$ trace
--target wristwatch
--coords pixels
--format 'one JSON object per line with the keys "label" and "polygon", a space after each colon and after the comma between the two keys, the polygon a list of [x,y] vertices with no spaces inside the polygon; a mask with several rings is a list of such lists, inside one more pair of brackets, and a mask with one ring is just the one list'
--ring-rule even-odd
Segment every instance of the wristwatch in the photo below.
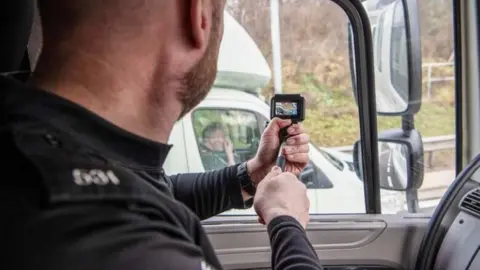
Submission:
{"label": "wristwatch", "polygon": [[241,187],[246,193],[253,197],[255,195],[256,191],[256,187],[254,183],[252,181],[249,174],[248,173],[247,166],[247,162],[242,162],[237,168],[237,177],[240,181]]}

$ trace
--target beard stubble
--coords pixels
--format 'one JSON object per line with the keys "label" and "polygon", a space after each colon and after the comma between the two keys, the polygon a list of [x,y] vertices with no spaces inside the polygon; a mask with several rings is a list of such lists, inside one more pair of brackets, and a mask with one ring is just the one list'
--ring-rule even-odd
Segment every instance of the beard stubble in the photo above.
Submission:
{"label": "beard stubble", "polygon": [[212,24],[212,33],[206,50],[204,55],[200,60],[184,77],[182,81],[184,90],[178,93],[178,98],[182,105],[182,111],[178,119],[180,119],[184,116],[202,101],[208,94],[216,78],[217,70],[217,65],[220,43],[222,34],[220,25],[223,19],[220,15],[222,11],[217,10],[213,15],[213,21],[216,22]]}

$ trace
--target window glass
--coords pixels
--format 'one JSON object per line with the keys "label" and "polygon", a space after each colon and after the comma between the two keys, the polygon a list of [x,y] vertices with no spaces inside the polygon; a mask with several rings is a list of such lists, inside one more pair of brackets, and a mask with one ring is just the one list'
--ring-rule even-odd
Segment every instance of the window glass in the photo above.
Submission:
{"label": "window glass", "polygon": [[[260,138],[261,137],[259,127],[263,127],[260,123],[266,123],[267,119],[261,116],[258,122],[255,113],[250,111],[231,109],[210,108],[206,109],[199,109],[194,112],[192,116],[198,148],[202,163],[205,171],[216,170],[242,162],[246,161],[254,157],[257,151]],[[306,185],[308,189],[328,189],[333,187],[333,184],[325,173],[320,167],[321,165],[310,162],[300,175],[299,179]],[[332,155],[322,150],[318,149],[316,150],[325,157],[321,160],[329,166],[335,166],[338,171],[342,171],[345,166],[343,162]]]}
{"label": "window glass", "polygon": [[[427,0],[418,2],[418,6],[413,5],[408,8],[418,8],[420,35],[422,74],[413,74],[412,78],[422,77],[422,97],[420,111],[413,116],[404,117],[393,115],[377,116],[378,132],[403,132],[402,138],[409,134],[403,130],[407,123],[419,132],[423,141],[423,158],[412,162],[409,148],[402,144],[379,142],[379,169],[382,213],[417,212],[432,212],[435,208],[446,190],[455,177],[455,93],[453,31],[452,19],[453,9],[452,2],[447,0]],[[377,103],[377,112],[402,112],[397,106],[404,105],[395,98],[397,94],[407,102],[409,91],[418,91],[418,89],[409,89],[408,58],[407,45],[408,39],[405,22],[405,9],[401,0],[387,0],[383,1],[367,0],[363,2],[373,26],[372,31],[374,38],[374,57],[376,69],[375,76]],[[407,182],[413,174],[420,175],[422,183],[419,189],[406,195]],[[360,156],[370,154],[365,150]],[[418,174],[421,169],[425,174]],[[415,198],[412,194],[419,194]]]}
{"label": "window glass", "polygon": [[[401,197],[404,202],[397,204],[397,212],[410,212],[417,211],[430,213],[435,209],[446,190],[455,177],[455,110],[454,99],[455,95],[453,24],[453,10],[452,1],[446,0],[427,0],[418,2],[418,6],[422,60],[422,103],[420,111],[413,118],[415,127],[422,135],[424,155],[423,165],[424,169],[423,184],[418,190],[417,198],[419,209],[409,208],[405,191],[391,191],[387,194],[382,192],[382,202],[389,196]],[[395,0],[390,4],[382,8],[388,8],[394,5],[390,43],[390,56],[381,56],[385,58],[390,57],[390,72],[392,85],[396,88],[402,97],[407,97],[408,86],[405,84],[407,76],[408,66],[405,48],[406,32],[401,26],[400,22],[405,11],[401,1]],[[378,116],[378,132],[401,127],[402,117]],[[407,148],[398,147],[391,151],[396,158],[391,158],[391,166],[385,166],[392,169],[403,167],[408,153]],[[378,75],[387,80],[388,73],[376,73],[376,81]],[[405,177],[402,171],[395,174],[399,179]],[[389,181],[388,176],[386,172],[381,181]]]}
{"label": "window glass", "polygon": [[[313,144],[317,146],[319,155],[336,164],[335,160],[340,160],[344,167],[332,165],[341,172],[336,176],[328,174],[329,170],[325,169],[333,186],[329,194],[349,194],[349,198],[339,196],[334,199],[328,196],[325,190],[318,190],[316,195],[312,197],[312,213],[327,213],[364,212],[351,205],[363,205],[363,183],[360,179],[347,176],[346,172],[354,172],[350,146],[359,139],[358,114],[351,85],[351,78],[355,78],[348,60],[348,26],[348,18],[336,4],[330,1],[305,0],[300,7],[296,1],[282,1],[280,16],[283,93],[303,93],[307,100],[307,111],[305,123]],[[421,110],[413,119],[415,128],[423,135],[425,173],[418,199],[421,211],[432,211],[454,177],[454,130],[455,126],[454,89],[452,2],[448,0],[426,0],[418,2],[421,40],[423,89]],[[405,28],[401,23],[405,12],[401,0],[375,1],[363,1],[371,21],[375,55],[376,81],[390,81],[404,99],[407,95],[408,65],[406,47],[407,38]],[[238,5],[232,4],[229,9],[255,40],[272,67],[271,60],[272,49],[270,35],[269,6],[265,4],[244,1]],[[381,189],[381,203],[383,213],[394,213],[409,211],[405,192]],[[400,172],[400,167],[405,166],[405,148],[393,146],[391,152],[400,153],[391,159],[386,158],[380,162],[391,161],[390,173],[381,172],[383,181],[390,181],[392,170],[399,169],[396,179],[404,179],[405,174]],[[402,128],[402,118],[397,116],[377,116],[378,131]],[[273,86],[262,90],[267,99],[273,94]],[[330,208],[316,207],[317,202],[328,204]],[[329,153],[335,159],[328,159]]]}
{"label": "window glass", "polygon": [[[306,98],[306,116],[304,126],[308,130],[311,141],[309,157],[311,161],[300,176],[300,180],[307,185],[311,206],[310,210],[312,214],[365,213],[363,183],[357,176],[353,168],[351,150],[354,143],[359,138],[359,118],[352,87],[352,75],[350,71],[348,41],[348,17],[340,7],[332,1],[304,0],[301,5],[296,1],[282,1],[280,8],[280,44],[282,56],[282,93],[301,94]],[[246,30],[258,46],[273,72],[272,48],[270,26],[270,12],[268,1],[230,1],[227,10]],[[272,79],[269,84],[260,91],[268,102],[275,92]],[[267,106],[267,113],[262,115],[268,118],[269,110]]]}
{"label": "window glass", "polygon": [[[358,109],[352,88],[353,70],[349,63],[348,18],[342,9],[331,0],[302,0],[302,6],[296,1],[282,1],[280,8],[280,32],[283,93],[300,93],[306,98],[306,118],[303,124],[310,136],[310,163],[299,178],[307,186],[313,214],[365,213],[364,182],[356,174],[352,153],[354,144],[360,137]],[[425,155],[424,159],[425,173],[422,186],[418,191],[418,200],[421,211],[433,211],[454,177],[454,132],[455,126],[454,93],[452,3],[448,0],[419,0],[419,11],[421,40],[423,89],[421,110],[413,119],[415,127],[422,135]],[[194,152],[187,151],[190,172],[214,170],[252,158],[257,150],[264,123],[269,116],[268,102],[275,92],[271,74],[265,85],[250,89],[234,84],[211,88],[213,95],[206,98],[189,117],[184,131],[195,144],[188,143],[185,148],[189,150],[195,145]],[[405,43],[407,34],[394,23],[403,12],[398,0],[387,0],[370,13],[372,20],[376,68],[384,69],[375,76],[389,76],[380,79],[390,81],[401,89],[406,89],[400,80],[405,73],[407,65],[404,48],[394,45]],[[227,1],[227,10],[252,38],[273,73],[269,3],[263,1]],[[381,188],[382,213],[395,213],[409,211],[405,192]],[[387,154],[378,161],[399,168],[406,165],[408,157],[407,149],[393,145],[380,145],[380,153],[391,151],[397,154],[391,160]],[[378,131],[402,128],[401,116],[377,116]],[[241,79],[253,82],[265,80],[264,74],[257,76],[253,70],[258,65],[247,65],[251,69],[243,71]],[[224,214],[254,214],[253,210],[230,211]],[[380,172],[383,181],[392,180],[388,170]],[[406,174],[397,174],[397,180],[401,186]],[[240,56],[245,53],[243,46],[235,52]],[[194,166],[194,155],[198,156],[199,167]],[[238,75],[229,68],[226,73],[232,76]],[[384,16],[387,7],[391,16]],[[264,101],[258,96],[250,93],[260,93]],[[397,5],[392,14],[392,4]],[[188,127],[191,119],[193,129]],[[382,51],[390,52],[383,56]]]}

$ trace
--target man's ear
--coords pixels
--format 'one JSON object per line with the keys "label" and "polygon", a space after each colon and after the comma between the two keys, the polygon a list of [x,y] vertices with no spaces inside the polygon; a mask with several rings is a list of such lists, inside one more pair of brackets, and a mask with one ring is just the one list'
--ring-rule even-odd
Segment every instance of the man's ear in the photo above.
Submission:
{"label": "man's ear", "polygon": [[210,33],[211,22],[211,18],[207,15],[207,11],[206,0],[190,0],[191,4],[190,9],[190,24],[193,41],[193,45],[199,49],[205,48],[208,44],[208,37]]}

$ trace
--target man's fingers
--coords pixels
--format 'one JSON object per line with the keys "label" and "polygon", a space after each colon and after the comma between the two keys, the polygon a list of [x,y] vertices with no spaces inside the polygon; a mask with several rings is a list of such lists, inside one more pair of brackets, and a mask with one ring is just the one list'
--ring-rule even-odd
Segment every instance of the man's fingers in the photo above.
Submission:
{"label": "man's fingers", "polygon": [[279,174],[282,172],[280,167],[276,166],[273,166],[271,170],[271,173],[278,175]]}
{"label": "man's fingers", "polygon": [[308,153],[302,153],[298,154],[294,154],[288,155],[288,153],[285,157],[288,162],[297,163],[301,163],[305,164],[308,163],[309,159]]}
{"label": "man's fingers", "polygon": [[309,138],[308,134],[304,133],[301,133],[301,134],[293,136],[287,139],[286,144],[289,146],[306,144],[309,142]]}
{"label": "man's fingers", "polygon": [[290,155],[302,153],[308,153],[309,151],[309,145],[307,144],[300,144],[302,145],[289,146],[285,146],[283,149],[283,154],[286,155]]}
{"label": "man's fingers", "polygon": [[263,225],[266,225],[265,222],[262,217],[259,216],[258,218],[258,222]]}
{"label": "man's fingers", "polygon": [[288,135],[293,136],[303,133],[305,133],[305,129],[304,129],[303,125],[299,124],[294,124],[288,128],[287,131]]}
{"label": "man's fingers", "polygon": [[276,118],[272,119],[271,123],[272,123],[278,127],[280,129],[288,126],[292,123],[290,119],[285,119]]}

